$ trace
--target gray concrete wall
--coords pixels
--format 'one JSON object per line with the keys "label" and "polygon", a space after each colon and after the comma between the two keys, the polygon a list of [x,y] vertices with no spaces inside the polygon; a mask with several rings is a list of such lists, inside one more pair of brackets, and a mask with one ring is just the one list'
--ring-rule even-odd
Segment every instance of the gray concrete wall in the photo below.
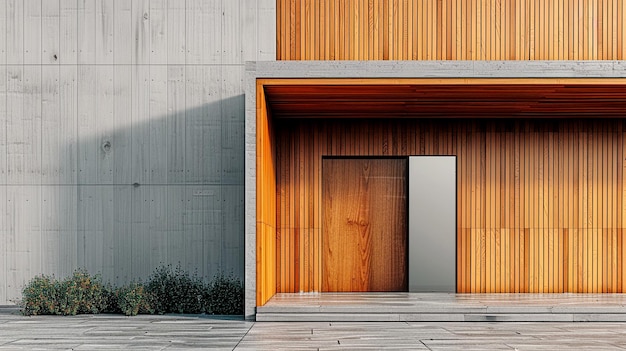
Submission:
{"label": "gray concrete wall", "polygon": [[116,284],[135,278],[146,278],[158,264],[179,264],[208,278],[220,269],[244,277],[244,61],[275,60],[275,0],[0,0],[0,304],[9,304],[20,296],[21,286],[37,273],[65,276],[82,266]]}

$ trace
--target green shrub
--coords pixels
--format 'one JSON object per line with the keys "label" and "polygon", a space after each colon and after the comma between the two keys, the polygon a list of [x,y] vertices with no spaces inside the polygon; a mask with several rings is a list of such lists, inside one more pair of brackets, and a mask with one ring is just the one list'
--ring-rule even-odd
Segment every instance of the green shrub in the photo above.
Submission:
{"label": "green shrub", "polygon": [[105,310],[107,306],[107,295],[105,291],[105,287],[99,275],[92,276],[85,270],[76,270],[69,280],[67,289],[69,297],[73,300],[72,303],[77,302],[78,304],[78,308],[77,312],[83,314],[91,313],[92,314],[97,314]]}
{"label": "green shrub", "polygon": [[204,295],[205,307],[206,313],[225,315],[239,315],[243,314],[244,302],[244,288],[242,282],[231,274],[226,276],[221,272],[219,272],[208,285]]}
{"label": "green shrub", "polygon": [[120,288],[115,288],[109,284],[106,284],[104,290],[104,294],[106,301],[106,308],[101,312],[106,313],[110,313],[121,314],[122,312],[118,304],[118,300],[117,291]]}
{"label": "green shrub", "polygon": [[146,292],[143,284],[133,282],[128,285],[116,289],[114,294],[116,305],[120,312],[127,316],[134,316],[140,313],[145,313],[149,314],[154,313],[154,309],[150,306],[153,302],[151,295]]}
{"label": "green shrub", "polygon": [[22,307],[22,313],[25,315],[55,314],[58,310],[57,287],[57,283],[52,277],[41,275],[33,278],[25,287],[22,292],[22,299],[21,303]]}
{"label": "green shrub", "polygon": [[35,277],[29,282],[23,290],[22,311],[24,315],[52,314],[65,315],[75,315],[79,313],[90,313],[94,314],[105,310],[107,306],[107,295],[104,286],[100,280],[99,276],[92,276],[84,270],[77,270],[69,277],[61,281],[45,275]]}
{"label": "green shrub", "polygon": [[55,283],[56,289],[56,296],[57,308],[54,314],[65,315],[76,315],[79,311],[82,297],[79,288],[76,284],[76,282],[69,278],[62,281],[58,281]]}
{"label": "green shrub", "polygon": [[77,270],[69,277],[60,281],[52,277],[43,275],[33,278],[23,290],[22,311],[24,315],[54,314],[63,315],[72,315],[88,313],[95,314],[103,312],[122,313],[128,316],[133,316],[139,313],[184,313],[195,314],[204,312],[215,314],[243,314],[244,294],[242,282],[231,274],[227,276],[219,272],[209,284],[205,285],[197,275],[190,275],[178,265],[174,270],[171,266],[159,266],[152,274],[147,284],[135,282],[114,289],[108,284],[103,284],[99,275],[92,276],[85,270]]}
{"label": "green shrub", "polygon": [[146,290],[154,299],[152,307],[156,313],[186,313],[195,314],[203,312],[202,295],[205,286],[195,273],[192,277],[179,266],[174,269],[169,265],[159,267],[154,271],[146,285]]}

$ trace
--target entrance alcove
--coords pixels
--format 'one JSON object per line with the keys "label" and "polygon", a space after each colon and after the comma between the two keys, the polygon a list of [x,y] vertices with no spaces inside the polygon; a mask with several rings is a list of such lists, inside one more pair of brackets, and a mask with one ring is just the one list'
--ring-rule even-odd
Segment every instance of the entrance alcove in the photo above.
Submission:
{"label": "entrance alcove", "polygon": [[[622,168],[610,166],[612,174],[592,173],[594,168],[623,163],[623,129],[621,118],[626,107],[626,72],[620,63],[598,63],[604,70],[587,66],[583,73],[575,62],[257,62],[248,64],[246,104],[246,316],[254,316],[255,306],[262,306],[277,293],[318,293],[324,291],[324,231],[323,160],[335,158],[402,158],[412,156],[456,156],[456,202],[454,266],[456,292],[577,292],[621,289],[621,284],[595,271],[595,280],[576,276],[583,259],[593,268],[596,257],[579,241],[607,245],[606,255],[598,259],[599,265],[620,258],[622,246],[617,245],[621,218],[605,224],[616,242],[593,235],[588,223],[582,224],[582,210],[573,207],[574,189],[622,194]],[[597,188],[590,182],[582,183],[582,172],[604,182]],[[618,197],[603,206],[605,212],[618,212]],[[581,160],[583,143],[586,157],[601,158],[594,164]],[[602,152],[611,148],[616,152]]]}

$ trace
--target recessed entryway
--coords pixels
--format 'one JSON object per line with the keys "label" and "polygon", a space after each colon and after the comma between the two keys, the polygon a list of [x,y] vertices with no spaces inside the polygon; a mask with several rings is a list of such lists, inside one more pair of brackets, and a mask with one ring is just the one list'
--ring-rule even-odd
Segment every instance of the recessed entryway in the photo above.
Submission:
{"label": "recessed entryway", "polygon": [[[444,73],[428,72],[444,78],[353,79],[335,69],[330,76],[347,77],[343,79],[308,78],[294,79],[258,76],[249,82],[255,94],[247,94],[251,109],[257,108],[246,121],[255,131],[247,141],[252,146],[246,161],[257,168],[246,184],[252,189],[247,211],[256,215],[247,222],[247,242],[251,243],[248,264],[255,280],[246,300],[248,305],[253,304],[250,292],[256,293],[256,306],[264,305],[275,293],[323,292],[323,237],[322,157],[395,157],[456,155],[457,174],[452,192],[456,197],[448,224],[453,225],[452,253],[446,263],[455,270],[454,289],[460,293],[596,291],[620,292],[625,289],[611,262],[623,256],[615,238],[621,233],[620,224],[608,224],[607,231],[599,232],[581,222],[590,207],[579,205],[619,193],[623,183],[618,168],[606,178],[607,189],[596,189],[598,164],[614,165],[621,158],[619,153],[605,153],[606,147],[622,151],[623,137],[610,131],[623,130],[622,120],[610,118],[618,116],[624,105],[625,78],[615,78],[616,69],[609,65],[597,79],[581,79],[592,73],[576,73],[581,65],[561,66],[555,71],[552,63],[542,63],[537,66],[513,63],[503,71],[501,65],[480,64],[480,74],[496,74],[495,78],[476,78],[474,63],[448,65],[437,63],[437,71],[444,67]],[[395,63],[381,66],[389,72],[412,72],[422,77],[425,69],[420,64]],[[613,108],[599,109],[597,96],[606,97]],[[543,72],[558,72],[559,78],[535,79]],[[607,245],[606,255],[593,255],[600,242]],[[611,213],[612,205],[604,201],[603,213]],[[591,267],[588,274],[576,275],[581,267]],[[275,72],[286,72],[282,62]],[[407,248],[415,241],[408,237]]]}

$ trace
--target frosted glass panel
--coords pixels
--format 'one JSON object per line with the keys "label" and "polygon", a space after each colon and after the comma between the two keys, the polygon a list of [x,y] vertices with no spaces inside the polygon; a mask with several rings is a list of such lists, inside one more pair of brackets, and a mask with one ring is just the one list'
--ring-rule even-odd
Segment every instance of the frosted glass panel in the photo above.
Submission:
{"label": "frosted glass panel", "polygon": [[456,156],[411,156],[409,162],[409,292],[456,292],[456,237],[455,233],[456,221]]}

